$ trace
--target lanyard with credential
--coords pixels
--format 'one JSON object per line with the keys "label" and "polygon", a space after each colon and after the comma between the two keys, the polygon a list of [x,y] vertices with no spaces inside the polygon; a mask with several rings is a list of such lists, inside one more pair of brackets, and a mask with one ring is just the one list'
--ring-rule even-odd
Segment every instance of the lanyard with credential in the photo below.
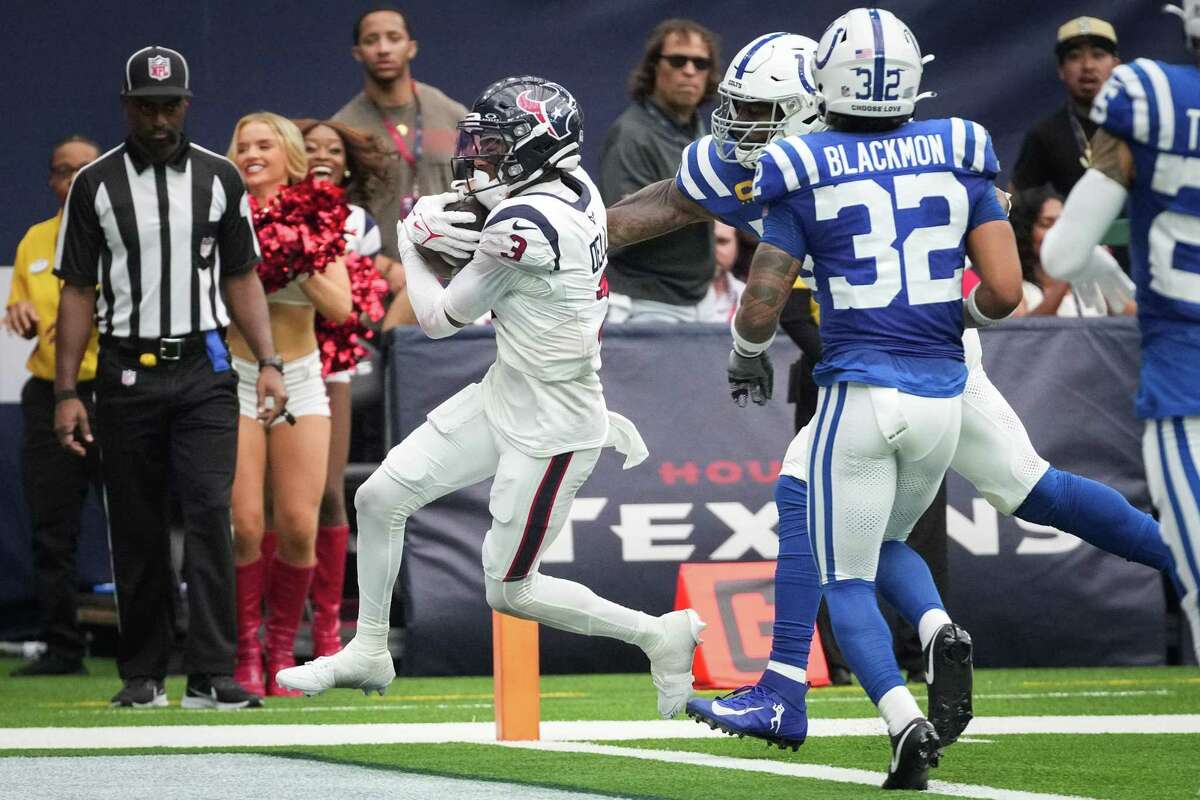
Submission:
{"label": "lanyard with credential", "polygon": [[1089,168],[1091,163],[1091,145],[1084,131],[1081,123],[1077,117],[1073,109],[1068,106],[1067,113],[1080,155],[1079,162],[1085,170]]}
{"label": "lanyard with credential", "polygon": [[423,127],[421,106],[415,83],[412,88],[415,108],[415,116],[413,132],[413,146],[411,151],[394,121],[380,107],[379,112],[398,153],[414,172],[414,186],[416,182],[416,174],[422,151]]}

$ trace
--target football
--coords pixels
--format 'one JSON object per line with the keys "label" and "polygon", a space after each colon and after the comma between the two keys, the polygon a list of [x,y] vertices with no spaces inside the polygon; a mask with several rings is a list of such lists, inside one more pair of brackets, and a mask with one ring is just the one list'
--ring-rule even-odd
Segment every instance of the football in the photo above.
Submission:
{"label": "football", "polygon": [[[430,268],[443,280],[449,280],[455,273],[469,262],[470,258],[458,258],[441,253],[421,245],[417,243],[416,248]],[[476,231],[482,230],[489,211],[474,196],[468,196],[460,200],[446,205],[446,210],[453,211],[467,211],[475,214],[475,221],[461,226]]]}

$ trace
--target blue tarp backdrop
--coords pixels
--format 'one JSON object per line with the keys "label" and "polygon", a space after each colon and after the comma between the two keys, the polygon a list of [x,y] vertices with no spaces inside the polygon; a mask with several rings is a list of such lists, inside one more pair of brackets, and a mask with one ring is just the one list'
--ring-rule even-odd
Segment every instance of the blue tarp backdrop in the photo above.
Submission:
{"label": "blue tarp backdrop", "polygon": [[[188,126],[197,143],[224,153],[236,118],[262,108],[293,116],[329,116],[361,87],[361,71],[350,55],[352,19],[378,2],[198,0],[185,3],[174,0],[52,0],[45,2],[5,2],[0,48],[6,60],[0,100],[6,116],[0,158],[9,210],[0,217],[0,262],[9,263],[21,234],[29,225],[53,213],[53,199],[46,187],[49,144],[67,134],[80,131],[109,147],[126,132],[117,97],[126,56],[149,43],[179,48],[190,59],[195,95]],[[598,0],[589,3],[566,0],[412,0],[396,4],[405,8],[420,46],[414,74],[468,105],[485,85],[508,74],[538,73],[560,81],[578,96],[586,113],[585,165],[595,167],[606,129],[627,104],[626,81],[652,25],[669,16],[691,16],[721,34],[725,61],[757,34],[785,30],[816,37],[839,14],[856,4],[850,0],[816,0],[782,3],[753,0]],[[925,51],[938,57],[925,71],[924,86],[940,95],[919,105],[920,117],[961,116],[976,119],[992,132],[1003,167],[1011,167],[1023,130],[1063,101],[1052,52],[1057,25],[1081,13],[1107,18],[1116,25],[1123,55],[1185,60],[1178,20],[1158,13],[1161,0],[1010,0],[1004,3],[981,0],[897,0],[879,2],[908,21]]]}
{"label": "blue tarp backdrop", "polygon": [[[736,408],[729,399],[724,366],[730,344],[726,326],[614,326],[605,330],[603,378],[609,407],[635,421],[649,448],[650,459],[631,471],[620,470],[620,456],[607,452],[577,496],[568,526],[547,553],[544,572],[585,583],[603,596],[657,615],[672,608],[679,563],[772,559],[777,553],[772,477],[792,435],[791,407],[778,398],[764,407]],[[974,634],[980,666],[1162,664],[1165,650],[1163,593],[1158,573],[1096,550],[1075,537],[999,516],[967,483],[953,475],[949,485],[950,583],[948,610]],[[994,383],[1012,402],[1040,452],[1056,466],[1107,482],[1144,509],[1149,503],[1140,458],[1140,425],[1131,412],[1138,360],[1138,334],[1132,320],[1060,320],[1016,321],[984,333],[985,364]],[[483,592],[480,546],[491,519],[487,511],[489,481],[446,497],[412,516],[403,554],[409,629],[403,667],[406,674],[487,674],[491,667],[491,626]],[[412,330],[393,333],[390,387],[393,430],[398,439],[423,422],[426,412],[484,373],[496,355],[490,329],[473,327],[448,340],[431,341]],[[542,629],[542,668],[548,672],[640,671],[646,666],[642,655],[629,645]],[[771,349],[781,376],[797,351],[781,340]]]}

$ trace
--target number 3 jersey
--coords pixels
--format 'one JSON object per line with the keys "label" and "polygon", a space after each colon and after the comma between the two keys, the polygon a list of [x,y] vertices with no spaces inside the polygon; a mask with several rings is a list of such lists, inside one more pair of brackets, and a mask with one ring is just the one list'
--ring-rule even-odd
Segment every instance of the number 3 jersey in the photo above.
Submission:
{"label": "number 3 jersey", "polygon": [[1007,218],[995,197],[994,180],[1000,169],[987,131],[975,122],[953,118],[909,123],[886,133],[858,134],[830,131],[783,139],[767,147],[759,161],[753,185],[754,199],[765,206],[763,240],[799,259],[813,257],[817,299],[821,310],[822,359],[814,371],[814,380],[824,387],[846,380],[889,387],[924,397],[950,397],[960,394],[968,376],[963,353],[962,280],[966,235],[979,224]]}
{"label": "number 3 jersey", "polygon": [[1128,143],[1134,159],[1135,179],[1130,191],[1130,253],[1142,339],[1142,360],[1137,405],[1138,416],[1145,418],[1200,415],[1200,69],[1140,59],[1116,68],[1095,100],[1090,116],[1105,130]]}
{"label": "number 3 jersey", "polygon": [[525,454],[538,457],[603,446],[608,433],[608,417],[600,380],[600,328],[607,310],[606,263],[606,212],[599,192],[583,169],[575,169],[555,180],[539,184],[499,203],[488,216],[478,250],[505,270],[516,271],[508,288],[491,305],[497,345],[497,360],[483,380],[485,408],[495,428]]}

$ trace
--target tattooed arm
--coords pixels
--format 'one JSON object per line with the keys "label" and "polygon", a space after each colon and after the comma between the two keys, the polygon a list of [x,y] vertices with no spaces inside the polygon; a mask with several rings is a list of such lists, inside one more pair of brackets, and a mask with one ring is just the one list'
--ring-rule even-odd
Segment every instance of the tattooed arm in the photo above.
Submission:
{"label": "tattooed arm", "polygon": [[608,239],[610,250],[660,236],[692,223],[713,221],[717,218],[680,192],[673,179],[663,179],[625,197],[607,209],[608,225]]}
{"label": "tattooed arm", "polygon": [[800,262],[784,251],[770,244],[763,242],[758,245],[751,264],[750,273],[740,301],[734,324],[735,342],[750,346],[743,349],[765,349],[774,335],[783,309],[792,290]]}

